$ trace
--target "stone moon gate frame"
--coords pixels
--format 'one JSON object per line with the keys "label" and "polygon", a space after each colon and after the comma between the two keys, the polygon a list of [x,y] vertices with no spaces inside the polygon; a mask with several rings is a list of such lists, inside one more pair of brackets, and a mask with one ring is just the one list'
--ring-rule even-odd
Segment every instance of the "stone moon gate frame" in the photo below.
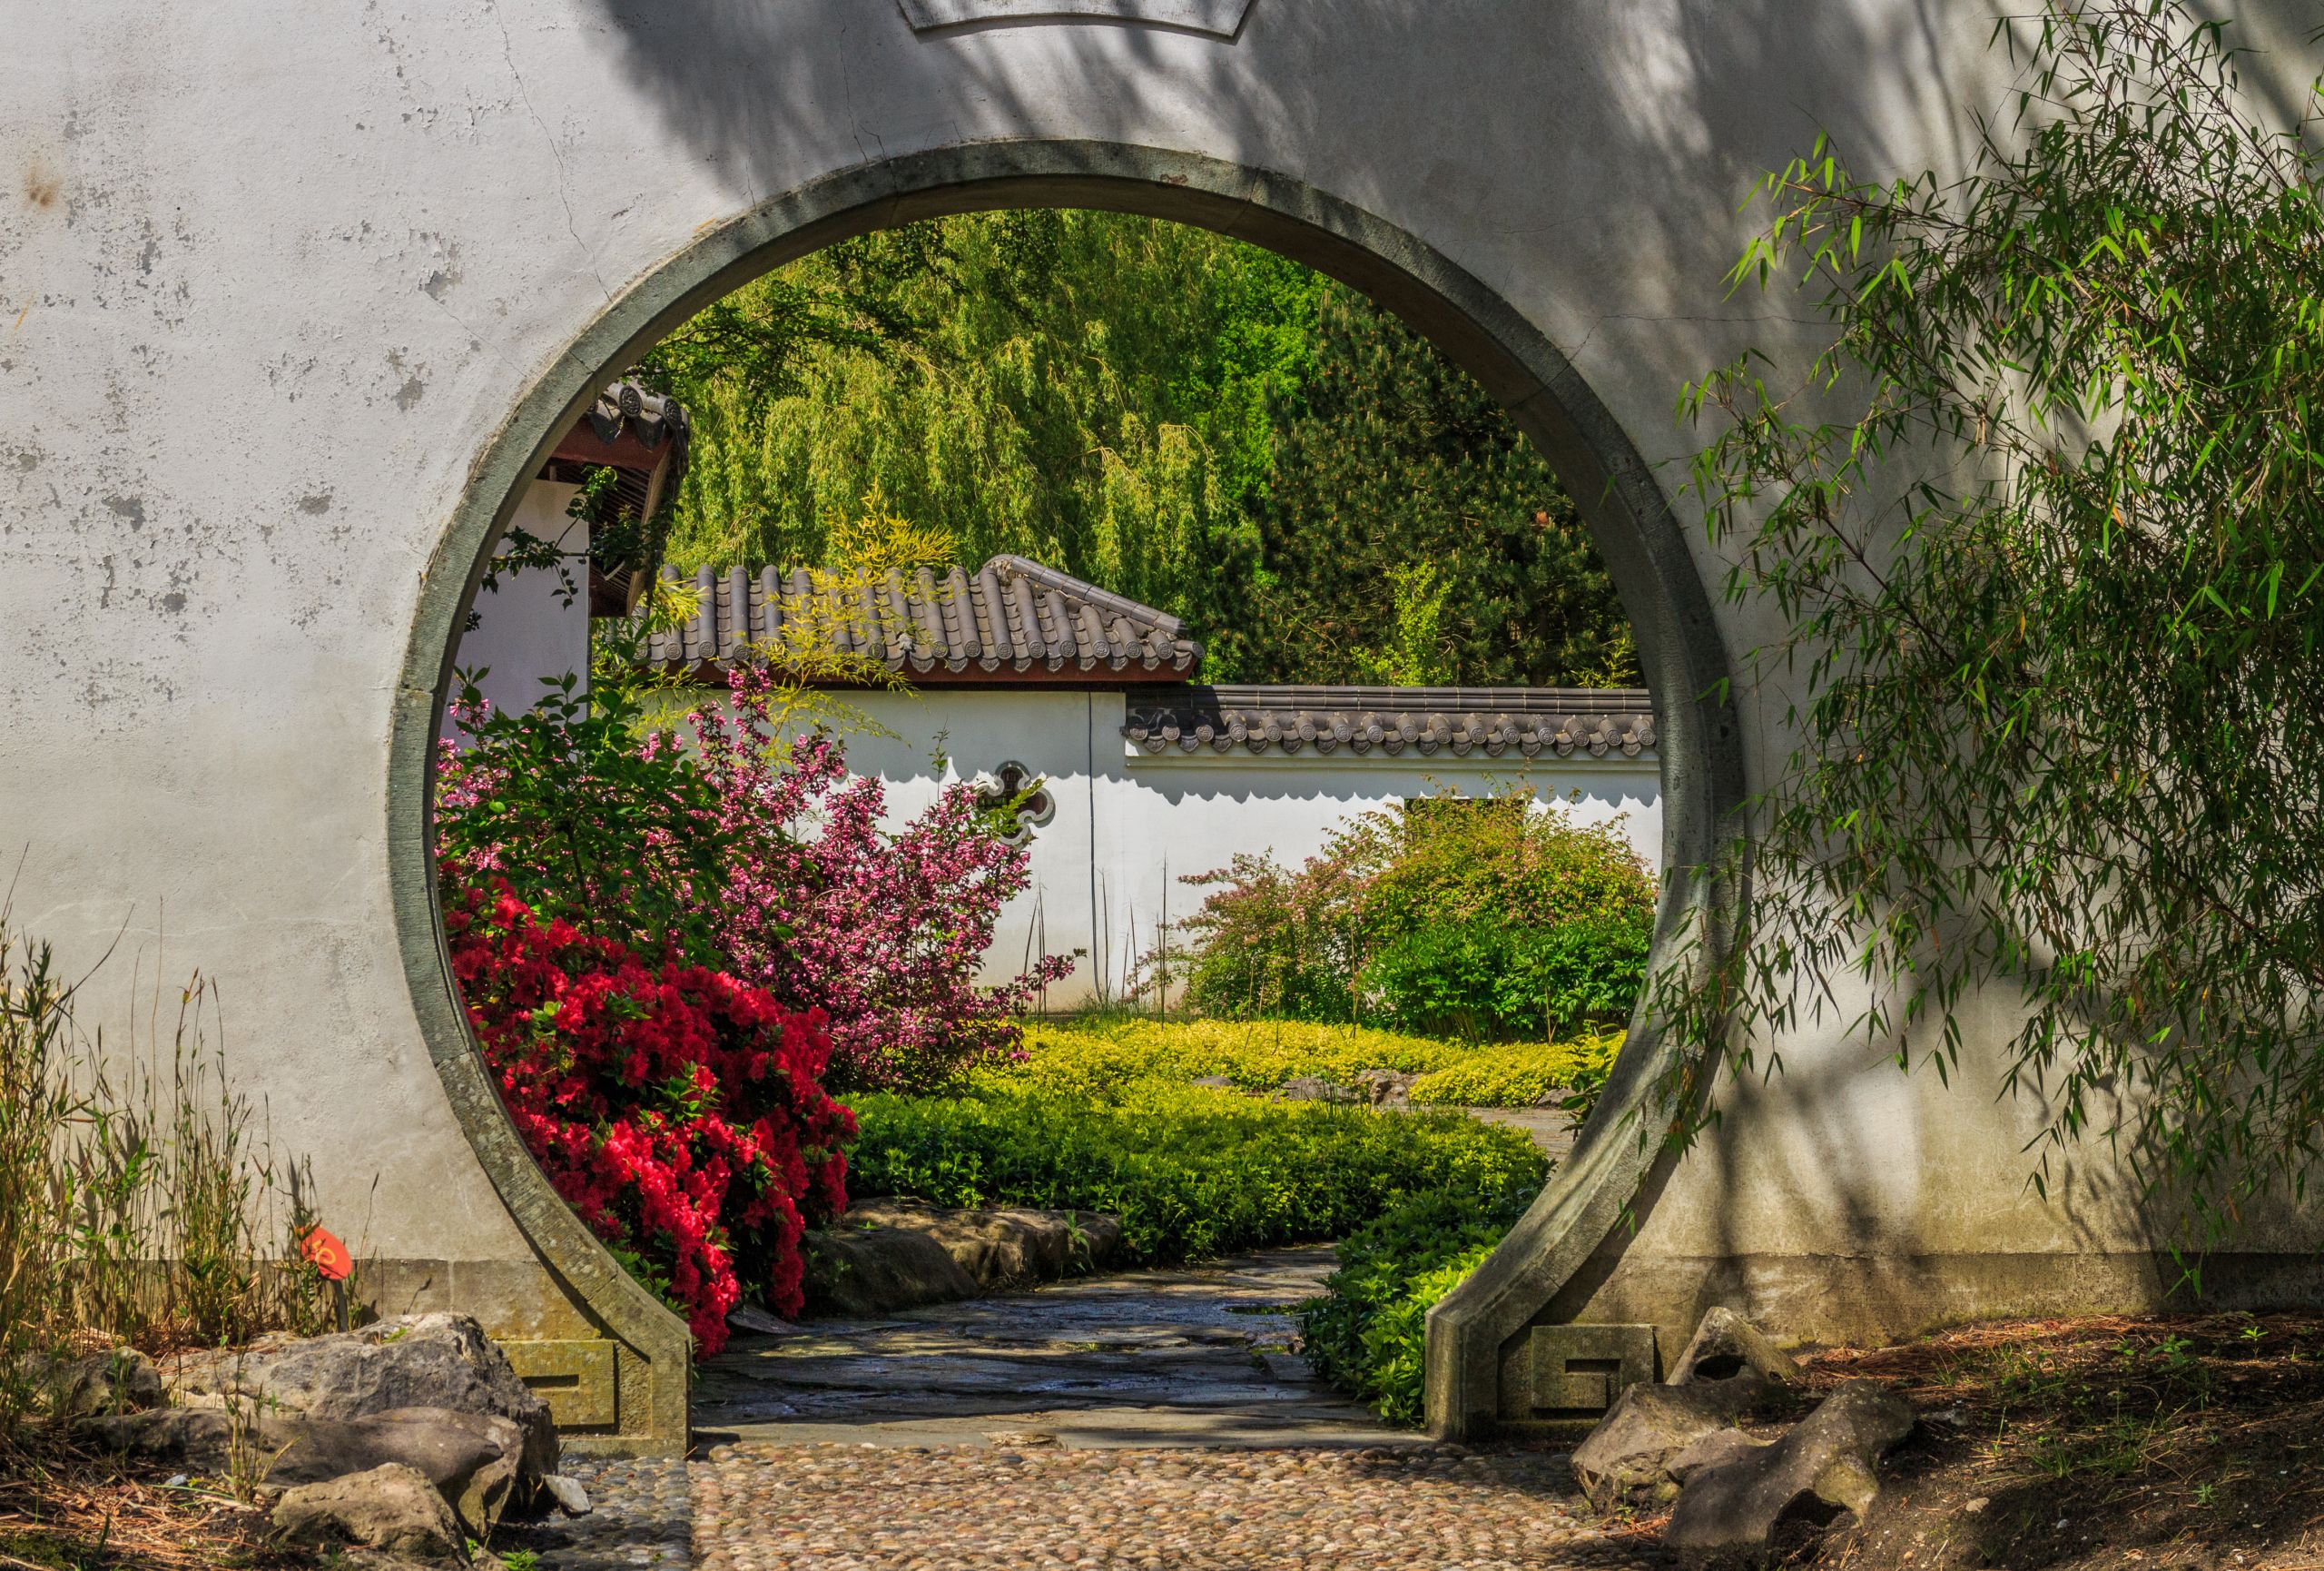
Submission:
{"label": "stone moon gate frame", "polygon": [[[1722,297],[1750,179],[1827,126],[1870,173],[1959,167],[1967,105],[1994,100],[1988,13],[1930,0],[1860,0],[1843,7],[1666,0],[1617,8],[1496,0],[559,0],[300,19],[231,6],[191,24],[123,0],[19,19],[0,97],[0,365],[43,417],[0,430],[0,830],[25,848],[14,914],[74,959],[126,935],[157,964],[201,966],[235,1006],[230,1069],[269,1100],[277,1150],[312,1160],[324,1215],[369,1260],[365,1296],[384,1310],[454,1306],[480,1315],[582,1442],[636,1450],[684,1445],[688,1378],[685,1331],[591,1240],[523,1151],[481,1067],[448,974],[429,857],[429,760],[456,631],[518,489],[604,378],[696,308],[753,275],[842,237],[936,213],[1016,205],[1107,206],[1206,225],[1324,268],[1391,307],[1477,375],[1545,450],[1589,516],[1635,627],[1662,736],[1669,866],[1699,865],[1788,743],[1783,696],[1733,684],[1767,625],[1709,592],[1725,570],[1671,498],[1694,439],[1669,420],[1678,386],[1748,342],[1797,352],[1786,301]],[[1441,1434],[1472,1435],[1588,1412],[1619,1379],[1650,1376],[1709,1304],[1731,1303],[1792,1338],[1896,1335],[1963,1316],[2152,1307],[2172,1280],[2121,1174],[2092,1152],[2039,1204],[2024,1191],[2020,1148],[2043,1110],[1980,1095],[1974,1076],[2011,1023],[1996,999],[1964,1054],[1968,1092],[1946,1092],[1827,1030],[1785,1041],[1782,1079],[1720,1086],[1723,1125],[1683,1161],[1651,1160],[1622,1121],[1669,1051],[1641,1022],[1575,1155],[1492,1260],[1430,1319],[1430,1421]],[[2206,1272],[2222,1302],[2306,1298],[2317,1289],[2313,1229],[2289,1218]],[[1673,872],[1659,936],[1724,916],[1701,886]]]}
{"label": "stone moon gate frame", "polygon": [[[470,1037],[443,952],[426,799],[458,634],[509,512],[550,450],[606,380],[698,310],[765,272],[852,235],[943,213],[1041,206],[1114,209],[1202,225],[1319,267],[1388,305],[1467,368],[1508,407],[1582,502],[1626,602],[1658,709],[1670,867],[1703,864],[1743,789],[1738,741],[1719,630],[1676,520],[1635,449],[1554,345],[1489,291],[1419,240],[1347,203],[1282,176],[1201,157],[1110,143],[1023,139],[909,154],[847,171],[782,197],[686,248],[608,308],[525,397],[483,455],[427,578],[396,711],[390,850],[404,957],[434,1061],[454,1110],[497,1191],[538,1250],[624,1344],[682,1360],[683,1327],[620,1270],[548,1186],[503,1113]],[[1569,1163],[1490,1286],[1452,1305],[1433,1334],[1447,1431],[1471,1432],[1493,1420],[1500,1351],[1581,1269],[1636,1196],[1646,1161],[1636,1141],[1611,1131],[1664,1062],[1659,1041],[1642,1023],[1592,1138]],[[1679,873],[1667,879],[1662,925],[1711,920],[1697,884]]]}

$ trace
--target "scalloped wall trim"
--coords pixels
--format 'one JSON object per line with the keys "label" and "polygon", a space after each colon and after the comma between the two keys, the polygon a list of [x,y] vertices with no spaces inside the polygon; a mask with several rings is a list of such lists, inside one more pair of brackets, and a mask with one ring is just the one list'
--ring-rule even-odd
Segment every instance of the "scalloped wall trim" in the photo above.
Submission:
{"label": "scalloped wall trim", "polygon": [[1056,21],[1118,21],[1175,27],[1231,40],[1239,31],[1254,0],[898,0],[907,20],[917,32],[984,23]]}

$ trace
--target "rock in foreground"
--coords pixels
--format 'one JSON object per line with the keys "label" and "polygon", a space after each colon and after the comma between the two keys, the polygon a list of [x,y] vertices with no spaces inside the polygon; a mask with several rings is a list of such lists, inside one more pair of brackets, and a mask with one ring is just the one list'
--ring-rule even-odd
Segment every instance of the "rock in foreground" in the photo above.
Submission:
{"label": "rock in foreground", "polygon": [[1571,1466],[1584,1493],[1600,1510],[1669,1497],[1677,1487],[1669,1473],[1670,1464],[1708,1438],[1729,1431],[1767,1407],[1778,1393],[1762,1376],[1748,1371],[1732,1378],[1677,1386],[1640,1383],[1623,1388],[1595,1429],[1574,1451]]}
{"label": "rock in foreground", "polygon": [[466,1565],[468,1558],[463,1531],[444,1499],[424,1477],[406,1466],[389,1464],[369,1471],[287,1489],[275,1506],[271,1517],[279,1538],[285,1544],[326,1550],[355,1546],[430,1565]]}
{"label": "rock in foreground", "polygon": [[1878,1497],[1877,1461],[1909,1433],[1915,1423],[1911,1408],[1893,1393],[1871,1382],[1855,1382],[1842,1387],[1780,1439],[1692,1474],[1681,1492],[1663,1541],[1690,1565],[1748,1564],[1768,1552],[1779,1524],[1805,1507],[1828,1517],[1845,1509],[1861,1517]]}
{"label": "rock in foreground", "polygon": [[911,1199],[881,1198],[858,1202],[832,1230],[807,1235],[804,1289],[810,1313],[864,1318],[1031,1285],[1101,1268],[1118,1255],[1123,1231],[1118,1219],[1103,1213],[1015,1209],[962,1210]]}
{"label": "rock in foreground", "polygon": [[230,1394],[253,1399],[269,1414],[291,1414],[327,1419],[355,1419],[401,1409],[426,1408],[499,1417],[514,1424],[524,1439],[519,1472],[529,1482],[557,1471],[558,1443],[547,1404],[520,1379],[476,1320],[465,1315],[433,1313],[381,1319],[355,1330],[305,1339],[267,1338],[247,1349],[185,1355],[170,1361],[164,1371],[176,1399],[192,1405],[220,1405]]}

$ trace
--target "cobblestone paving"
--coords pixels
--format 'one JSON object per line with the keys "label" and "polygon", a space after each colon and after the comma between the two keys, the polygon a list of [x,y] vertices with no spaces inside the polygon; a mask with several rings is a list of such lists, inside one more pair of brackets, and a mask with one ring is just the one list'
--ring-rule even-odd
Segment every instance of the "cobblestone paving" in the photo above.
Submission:
{"label": "cobblestone paving", "polygon": [[1167,1450],[944,1447],[900,1449],[842,1444],[795,1446],[747,1443],[725,1447],[694,1468],[696,1557],[702,1571],[1030,1571],[1053,1567],[1150,1567],[1178,1571],[1276,1571],[1280,1568],[1512,1571],[1571,1567],[1659,1567],[1667,1563],[1649,1550],[1577,1521],[1571,1478],[1563,1454],[1443,1448]]}
{"label": "cobblestone paving", "polygon": [[544,1571],[685,1571],[692,1564],[693,1517],[687,1465],[676,1459],[595,1461],[568,1457],[562,1470],[580,1481],[590,1497],[592,1511],[576,1519],[553,1516],[544,1522],[507,1527],[495,1535],[492,1547],[504,1555],[512,1550],[532,1550]]}

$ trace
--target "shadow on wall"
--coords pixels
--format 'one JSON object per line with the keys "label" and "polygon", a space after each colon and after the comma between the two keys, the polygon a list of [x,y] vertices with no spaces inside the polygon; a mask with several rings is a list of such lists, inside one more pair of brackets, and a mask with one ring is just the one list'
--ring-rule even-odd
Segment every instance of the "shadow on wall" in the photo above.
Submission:
{"label": "shadow on wall", "polygon": [[[1257,1],[1233,43],[1139,24],[1049,20],[913,35],[893,0],[797,0],[783,5],[735,5],[728,0],[594,0],[666,124],[749,202],[782,193],[811,169],[844,167],[964,141],[1052,135],[1194,151],[1312,180],[1335,195],[1424,235],[1492,236],[1498,257],[1448,245],[1452,259],[1493,282],[1551,332],[1592,330],[1591,302],[1576,299],[1541,230],[1581,220],[1592,239],[1563,248],[1579,263],[1621,273],[1625,312],[1660,316],[1671,346],[1686,364],[1708,321],[1758,314],[1720,305],[1721,280],[1742,242],[1737,203],[1757,177],[1827,130],[1866,167],[1883,164],[1891,148],[1969,150],[1949,64],[1991,25],[1979,8],[1910,0],[1839,7],[1758,0],[1664,0],[1624,6],[1544,6],[1498,0]],[[1476,104],[1496,105],[1485,121],[1522,127],[1531,164],[1522,187],[1551,211],[1509,212],[1497,232],[1475,214],[1509,207],[1501,153],[1477,138]],[[1114,199],[1170,216],[1166,191]],[[1335,64],[1327,81],[1308,68],[1317,59]],[[1631,432],[1651,452],[1660,431]],[[1533,148],[1562,149],[1544,168]]]}

